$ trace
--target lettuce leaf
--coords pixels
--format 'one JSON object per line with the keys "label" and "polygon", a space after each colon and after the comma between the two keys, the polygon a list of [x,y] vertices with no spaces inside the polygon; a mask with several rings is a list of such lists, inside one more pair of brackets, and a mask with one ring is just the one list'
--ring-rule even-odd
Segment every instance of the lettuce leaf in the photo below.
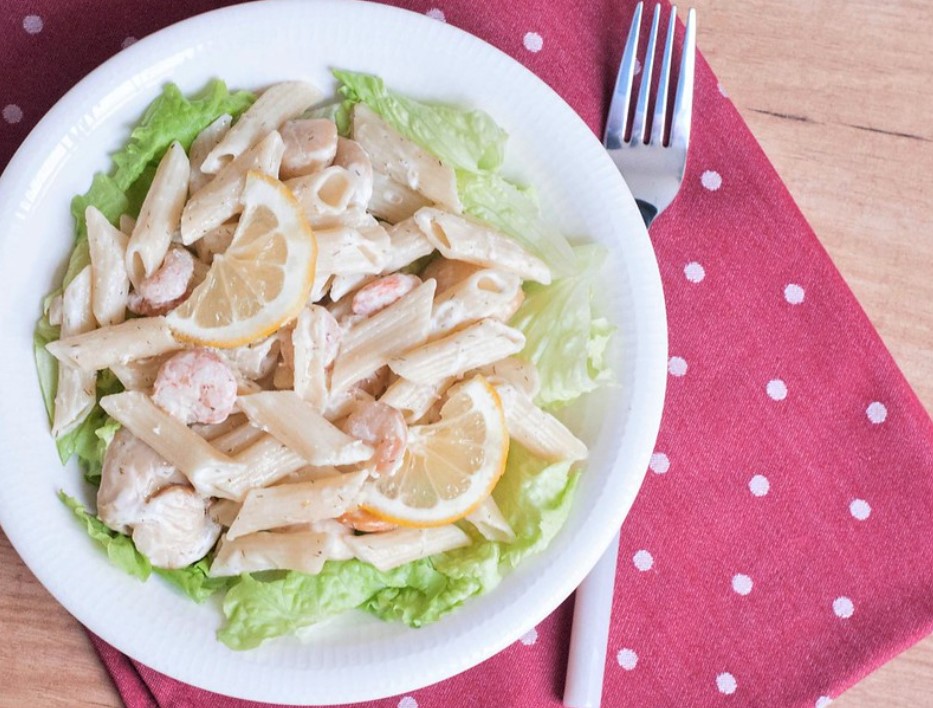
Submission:
{"label": "lettuce leaf", "polygon": [[[103,410],[98,402],[79,426],[69,433],[56,439],[56,445],[63,464],[76,454],[79,464],[83,470],[86,481],[99,486],[104,454],[116,431],[120,428],[120,424]],[[97,402],[104,396],[122,391],[123,387],[109,369],[98,373],[97,386]]]}
{"label": "lettuce leaf", "polygon": [[178,569],[171,569],[153,568],[155,573],[177,587],[186,595],[198,603],[202,603],[215,593],[226,589],[239,580],[237,578],[219,577],[212,577],[208,575],[210,564],[208,558],[204,558],[184,568]]}
{"label": "lettuce leaf", "polygon": [[542,383],[537,399],[539,405],[555,408],[612,381],[612,373],[604,356],[613,328],[606,320],[594,314],[593,301],[598,283],[598,273],[604,258],[604,251],[600,246],[588,245],[575,248],[578,265],[577,273],[555,281],[551,285],[525,284],[526,298],[510,324],[523,332],[527,343],[519,356],[535,363]]}
{"label": "lettuce leaf", "polygon": [[263,640],[300,630],[326,618],[359,607],[385,620],[399,620],[414,627],[435,621],[461,605],[466,599],[494,588],[509,570],[524,558],[545,548],[566,520],[578,476],[570,472],[570,463],[547,464],[517,445],[512,446],[506,471],[495,490],[494,497],[518,536],[510,545],[475,537],[472,545],[383,572],[357,560],[326,563],[321,573],[313,576],[295,572],[245,575],[227,592],[223,607],[227,622],[217,637],[233,650],[257,647]]}
{"label": "lettuce leaf", "polygon": [[136,549],[131,538],[110,529],[96,517],[88,512],[79,501],[60,490],[58,494],[60,499],[84,525],[89,536],[103,547],[112,563],[129,574],[146,581],[153,570],[148,559]]}
{"label": "lettuce leaf", "polygon": [[342,83],[338,90],[346,99],[342,106],[343,120],[348,122],[349,116],[348,110],[354,103],[363,102],[377,113],[400,133],[434,154],[453,168],[474,172],[495,171],[502,165],[507,135],[487,113],[476,109],[470,110],[441,104],[420,102],[387,89],[382,79],[372,75],[334,69],[333,75]]}

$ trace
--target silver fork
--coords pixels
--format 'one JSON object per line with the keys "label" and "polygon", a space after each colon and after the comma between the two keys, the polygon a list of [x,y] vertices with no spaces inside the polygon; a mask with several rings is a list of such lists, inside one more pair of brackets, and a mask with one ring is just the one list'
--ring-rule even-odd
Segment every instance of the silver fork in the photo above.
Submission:
{"label": "silver fork", "polygon": [[[696,13],[693,9],[689,11],[671,123],[669,140],[665,140],[676,12],[676,6],[671,10],[651,124],[648,120],[653,69],[660,17],[660,3],[656,4],[643,63],[641,81],[633,118],[629,126],[632,91],[644,3],[639,2],[635,11],[621,63],[607,119],[604,144],[635,198],[647,227],[673,201],[683,180],[690,137],[695,66]],[[597,708],[601,699],[619,540],[618,533],[601,559],[576,591],[574,613],[563,705],[571,708]]]}

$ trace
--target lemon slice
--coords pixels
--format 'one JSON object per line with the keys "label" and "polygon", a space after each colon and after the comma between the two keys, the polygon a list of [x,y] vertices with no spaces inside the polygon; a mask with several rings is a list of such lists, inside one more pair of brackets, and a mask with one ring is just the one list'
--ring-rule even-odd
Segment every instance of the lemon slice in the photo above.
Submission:
{"label": "lemon slice", "polygon": [[494,389],[479,375],[452,390],[440,413],[440,420],[436,423],[411,427],[408,432],[408,442],[401,465],[395,474],[374,480],[367,489],[362,508],[380,519],[405,526],[418,527],[440,526],[457,520],[469,514],[490,494],[504,471],[509,447],[509,439],[501,402]]}
{"label": "lemon slice", "polygon": [[196,287],[189,298],[167,316],[168,324],[179,339],[208,346],[228,348],[256,341],[270,334],[298,314],[308,298],[313,283],[317,253],[316,239],[296,199],[283,183],[259,172],[248,172],[242,197],[244,210],[231,243],[225,253],[216,255],[204,281]]}

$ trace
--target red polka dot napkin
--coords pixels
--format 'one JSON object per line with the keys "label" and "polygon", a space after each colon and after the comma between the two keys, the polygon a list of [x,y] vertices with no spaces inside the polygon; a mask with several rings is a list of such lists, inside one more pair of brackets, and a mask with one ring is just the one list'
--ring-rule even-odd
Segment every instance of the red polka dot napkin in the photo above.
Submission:
{"label": "red polka dot napkin", "polygon": [[[670,325],[669,391],[660,435],[641,494],[623,528],[603,698],[606,706],[824,706],[856,680],[933,630],[933,425],[706,63],[698,65],[693,142],[683,193],[651,229],[666,293]],[[7,0],[1,23],[0,166],[4,165],[32,126],[58,97],[101,61],[145,34],[188,16],[228,3],[202,0],[150,3],[140,0]],[[472,2],[465,0],[405,0],[395,3],[469,30],[512,55],[554,87],[599,133],[635,0]],[[570,601],[508,650],[465,673],[429,688],[371,703],[381,708],[560,705],[571,617]],[[153,672],[95,640],[102,658],[128,706],[255,706],[200,691]]]}

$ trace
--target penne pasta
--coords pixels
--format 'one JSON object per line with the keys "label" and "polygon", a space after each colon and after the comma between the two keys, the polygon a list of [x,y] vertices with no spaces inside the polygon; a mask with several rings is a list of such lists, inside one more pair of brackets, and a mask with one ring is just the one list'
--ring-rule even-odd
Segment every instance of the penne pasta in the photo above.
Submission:
{"label": "penne pasta", "polygon": [[389,366],[398,375],[417,383],[431,384],[448,377],[456,377],[472,369],[484,366],[519,352],[524,347],[525,339],[522,333],[494,319],[484,319],[459,331],[410,350],[389,360]]}
{"label": "penne pasta", "polygon": [[224,253],[230,245],[236,230],[237,223],[232,221],[223,224],[211,230],[194,243],[195,252],[201,262],[210,265],[213,261],[215,255]]}
{"label": "penne pasta", "polygon": [[[233,459],[238,463],[240,474],[229,477],[217,483],[218,489],[222,486],[224,493],[217,496],[241,501],[249,489],[270,485],[290,475],[307,466],[306,461],[272,436],[263,432],[256,440],[233,454]],[[226,441],[217,441],[218,449]]]}
{"label": "penne pasta", "polygon": [[225,134],[218,144],[211,149],[200,165],[200,170],[207,174],[217,174],[287,121],[300,115],[308,108],[320,99],[321,95],[317,88],[307,82],[291,81],[273,85],[263,92],[253,104]]}
{"label": "penne pasta", "polygon": [[280,173],[282,179],[289,179],[313,173],[327,168],[334,161],[338,148],[338,136],[337,127],[333,121],[325,119],[306,118],[286,121],[280,129],[285,147]]}
{"label": "penne pasta", "polygon": [[235,539],[222,538],[209,572],[212,577],[235,576],[243,573],[273,570],[293,570],[308,574],[318,574],[329,557],[328,549],[336,540],[329,534],[310,531],[300,532],[260,532]]}
{"label": "penne pasta", "polygon": [[585,459],[588,453],[586,445],[581,441],[555,417],[541,410],[523,393],[515,387],[505,383],[494,385],[502,403],[510,436],[519,442],[533,454],[544,459],[553,461],[566,460],[575,461]]}
{"label": "penne pasta", "polygon": [[451,260],[442,256],[434,257],[427,265],[422,272],[422,279],[434,278],[437,282],[437,293],[441,295],[454,286],[477,271],[482,270],[483,266],[456,260]]}
{"label": "penne pasta", "polygon": [[[54,405],[52,436],[57,438],[74,430],[89,414],[96,402],[96,372],[83,370],[69,362],[60,362],[58,369],[58,379]],[[95,323],[92,307],[92,266],[85,266],[65,289],[62,297],[61,332],[63,336],[79,335],[95,328]]]}
{"label": "penne pasta", "polygon": [[230,454],[228,450],[223,450],[216,444],[216,440],[248,424],[244,415],[237,413],[231,413],[227,418],[218,423],[196,423],[190,426],[192,430],[226,454]]}
{"label": "penne pasta", "polygon": [[533,401],[540,391],[540,380],[535,364],[517,356],[512,356],[478,369],[474,373],[484,376],[490,384],[494,386],[503,383],[511,385]]}
{"label": "penne pasta", "polygon": [[318,259],[316,263],[316,279],[329,277],[334,274],[379,274],[383,269],[392,243],[384,227],[374,221],[361,227],[340,227],[315,231],[318,245]]}
{"label": "penne pasta", "polygon": [[387,571],[407,563],[470,544],[470,536],[453,524],[434,528],[416,529],[402,528],[388,532],[367,534],[359,536],[348,536],[345,540],[356,558],[371,564],[381,571]]}
{"label": "penne pasta", "polygon": [[414,220],[427,238],[445,258],[463,261],[514,273],[524,280],[531,280],[544,284],[551,283],[551,272],[545,263],[525,250],[513,240],[475,221],[431,207],[424,207],[414,215]]}
{"label": "penne pasta", "polygon": [[253,147],[244,152],[218,172],[216,176],[189,199],[182,212],[180,225],[182,244],[191,245],[241,212],[243,208],[240,198],[248,172],[257,171],[273,176],[277,176],[284,146],[280,135],[274,130]]}
{"label": "penne pasta", "polygon": [[126,249],[126,268],[130,281],[137,288],[143,280],[153,275],[161,266],[172,240],[173,233],[178,230],[187,194],[187,185],[189,173],[189,160],[182,146],[177,141],[172,143],[160,162],[148,192],[144,200]]}
{"label": "penne pasta", "polygon": [[95,371],[181,349],[182,345],[174,337],[163,317],[129,319],[122,323],[63,338],[48,344],[46,349],[61,362],[70,363],[86,371]]}
{"label": "penne pasta", "polygon": [[356,179],[353,174],[343,167],[334,165],[308,175],[287,180],[285,184],[292,192],[300,204],[312,227],[321,227],[337,216],[347,212],[356,193]]}
{"label": "penne pasta", "polygon": [[88,206],[85,213],[92,279],[91,295],[94,318],[101,327],[117,324],[125,320],[129,289],[129,280],[126,268],[126,254],[129,239],[123,232],[114,227],[96,207]]}
{"label": "penne pasta", "polygon": [[139,390],[148,391],[152,388],[162,364],[175,353],[173,351],[155,356],[124,362],[112,362],[108,368],[113,372],[126,390]]}
{"label": "penne pasta", "polygon": [[470,522],[484,538],[492,541],[509,543],[515,540],[515,532],[504,517],[493,496],[489,496],[472,512],[465,519]]}
{"label": "penne pasta", "polygon": [[128,239],[136,225],[136,219],[126,213],[120,215],[118,225],[119,229]]}
{"label": "penne pasta", "polygon": [[255,425],[264,429],[300,456],[309,464],[318,466],[329,465],[347,465],[369,460],[374,450],[368,445],[345,434],[328,421],[308,403],[300,398],[292,391],[266,391],[238,398],[239,407]]}
{"label": "penne pasta", "polygon": [[241,507],[241,503],[228,499],[216,499],[210,506],[208,510],[208,514],[213,521],[227,529],[234,521]]}
{"label": "penne pasta", "polygon": [[338,474],[315,480],[291,484],[284,484],[263,489],[252,489],[247,493],[238,516],[229,529],[226,538],[230,540],[258,531],[264,531],[294,524],[301,524],[336,518],[357,505],[357,498],[368,475],[366,471],[345,474]]}
{"label": "penne pasta", "polygon": [[207,438],[215,448],[228,455],[238,455],[266,435],[262,430],[252,425],[241,415],[232,415],[227,419],[235,421],[235,426],[214,436]]}
{"label": "penne pasta", "polygon": [[417,422],[427,414],[451,384],[455,381],[454,377],[449,377],[433,383],[416,383],[404,378],[399,378],[391,384],[379,399],[379,401],[401,411],[407,423],[411,424]]}
{"label": "penne pasta", "polygon": [[370,202],[373,191],[373,172],[372,163],[369,156],[358,142],[341,137],[337,139],[337,149],[334,159],[334,164],[347,170],[354,177],[354,190],[348,205],[352,208],[365,210]]}
{"label": "penne pasta", "polygon": [[323,413],[326,407],[328,390],[327,367],[331,364],[339,346],[340,327],[331,314],[324,308],[313,305],[304,309],[299,315],[292,333],[293,355],[293,387],[296,394],[311,405],[316,411]]}
{"label": "penne pasta", "polygon": [[229,129],[232,122],[232,116],[225,114],[219,117],[199,133],[192,143],[189,152],[190,170],[189,174],[188,191],[189,195],[193,195],[212,179],[212,175],[201,171],[201,165],[206,157],[220,142]]}
{"label": "penne pasta", "polygon": [[237,475],[237,462],[221,452],[177,419],[157,407],[150,397],[140,391],[127,391],[103,397],[99,403],[105,411],[179,470],[203,497],[225,496],[215,480]]}
{"label": "penne pasta", "polygon": [[506,322],[517,310],[523,298],[520,278],[514,274],[492,269],[482,269],[473,273],[440,295],[435,301],[432,313],[431,337],[445,334],[465,324],[486,318],[494,318]]}
{"label": "penne pasta", "polygon": [[373,189],[368,207],[368,211],[377,218],[391,224],[399,223],[409,218],[421,208],[430,205],[430,201],[417,192],[393,180],[389,176],[375,169],[373,175]]}
{"label": "penne pasta", "polygon": [[364,103],[357,103],[353,109],[352,137],[368,154],[374,170],[383,173],[396,182],[423,195],[430,202],[442,205],[459,214],[462,208],[457,192],[456,178],[453,170],[412,141],[402,136]]}
{"label": "penne pasta", "polygon": [[335,362],[331,377],[331,393],[342,392],[388,363],[391,358],[421,343],[427,338],[430,321],[430,311],[435,288],[434,281],[427,281],[388,307],[354,325],[344,336],[340,352]]}
{"label": "penne pasta", "polygon": [[[389,274],[399,270],[430,254],[434,251],[434,247],[421,231],[413,219],[409,218],[386,228],[390,241],[390,246],[382,272],[384,274]],[[437,293],[443,292],[439,286]]]}

